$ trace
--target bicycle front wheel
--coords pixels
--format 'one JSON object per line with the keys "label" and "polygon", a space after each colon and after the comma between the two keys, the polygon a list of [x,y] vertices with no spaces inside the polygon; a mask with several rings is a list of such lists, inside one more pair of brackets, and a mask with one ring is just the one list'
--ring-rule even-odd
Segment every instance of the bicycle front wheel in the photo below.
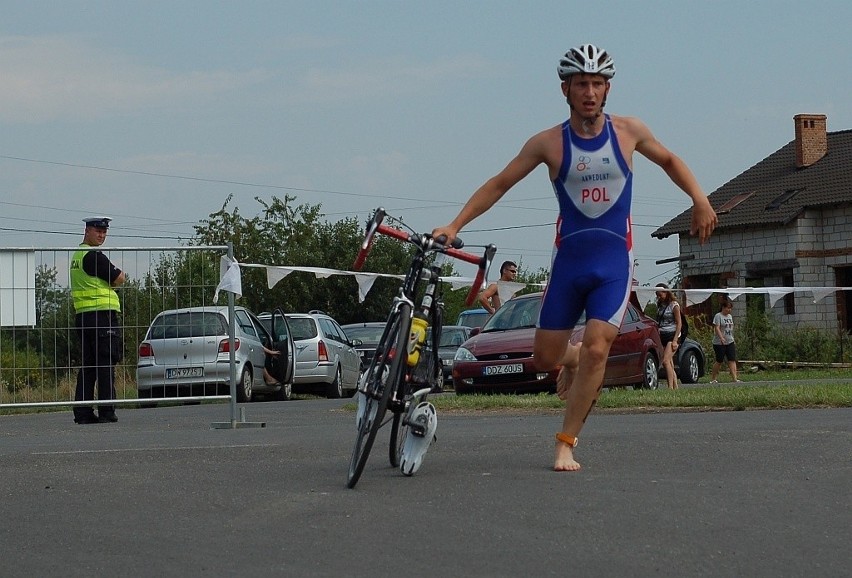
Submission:
{"label": "bicycle front wheel", "polygon": [[389,447],[389,459],[391,466],[395,468],[399,467],[401,459],[401,454],[407,428],[402,426],[403,419],[405,415],[405,411],[395,412],[392,420]]}
{"label": "bicycle front wheel", "polygon": [[356,440],[350,461],[347,482],[348,488],[354,488],[362,473],[378,431],[382,425],[391,395],[403,377],[407,356],[407,348],[411,319],[411,307],[403,302],[389,318],[370,365],[357,393],[359,400]]}

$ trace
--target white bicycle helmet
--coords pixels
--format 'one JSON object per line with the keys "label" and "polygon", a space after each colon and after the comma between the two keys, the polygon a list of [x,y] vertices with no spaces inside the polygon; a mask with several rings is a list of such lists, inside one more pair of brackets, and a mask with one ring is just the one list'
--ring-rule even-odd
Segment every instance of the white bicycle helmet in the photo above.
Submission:
{"label": "white bicycle helmet", "polygon": [[557,69],[560,79],[564,81],[569,79],[573,74],[598,74],[610,80],[615,74],[615,69],[613,61],[606,51],[591,44],[585,44],[579,47],[572,48],[561,58]]}

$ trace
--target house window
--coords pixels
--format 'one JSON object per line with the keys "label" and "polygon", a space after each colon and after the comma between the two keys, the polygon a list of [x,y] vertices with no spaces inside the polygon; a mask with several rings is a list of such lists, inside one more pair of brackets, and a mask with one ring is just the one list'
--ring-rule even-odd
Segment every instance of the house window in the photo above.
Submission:
{"label": "house window", "polygon": [[765,208],[766,211],[773,211],[777,210],[785,203],[786,203],[792,199],[800,192],[805,189],[803,188],[792,189],[788,189],[783,193],[779,195],[768,204]]}
{"label": "house window", "polygon": [[[694,320],[697,327],[710,325],[712,328],[712,320],[715,314],[719,309],[719,294],[713,293],[711,298],[695,305],[689,306],[689,311],[690,323]],[[725,281],[720,274],[707,274],[705,275],[691,275],[683,279],[683,287],[686,289],[717,289],[726,285]]]}
{"label": "house window", "polygon": [[[837,293],[838,318],[840,329],[847,332],[852,331],[852,291],[842,291]],[[852,267],[848,266],[835,268],[836,286],[843,287],[847,287],[852,286]]]}
{"label": "house window", "polygon": [[[784,313],[788,315],[795,315],[796,311],[795,304],[795,297],[794,293],[788,293],[783,297],[784,307]],[[784,274],[782,278],[783,287],[794,287],[794,278],[791,270],[790,272]]]}
{"label": "house window", "polygon": [[735,196],[729,200],[716,210],[716,214],[723,214],[728,213],[734,208],[746,200],[754,194],[754,191],[750,191],[752,192],[742,193]]}

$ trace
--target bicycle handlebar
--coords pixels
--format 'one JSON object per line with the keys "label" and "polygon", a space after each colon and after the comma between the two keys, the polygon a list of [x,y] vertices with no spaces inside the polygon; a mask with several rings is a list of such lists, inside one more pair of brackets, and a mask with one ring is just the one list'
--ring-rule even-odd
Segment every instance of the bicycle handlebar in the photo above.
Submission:
{"label": "bicycle handlebar", "polygon": [[[477,275],[465,301],[466,306],[471,305],[475,300],[496,252],[496,246],[492,244],[487,246],[483,256],[476,255],[460,250],[463,244],[457,237],[449,248],[432,238],[432,242],[435,248],[451,257],[473,264],[478,265]],[[380,233],[404,242],[416,242],[417,236],[397,228],[382,224],[386,213],[383,208],[378,208],[367,225],[366,234],[353,265],[353,270],[357,271],[361,269],[370,251],[376,233]]]}

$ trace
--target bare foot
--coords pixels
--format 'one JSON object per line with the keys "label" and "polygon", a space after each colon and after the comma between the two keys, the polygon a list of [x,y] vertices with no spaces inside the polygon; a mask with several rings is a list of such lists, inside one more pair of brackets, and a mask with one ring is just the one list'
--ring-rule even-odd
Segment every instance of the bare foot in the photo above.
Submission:
{"label": "bare foot", "polygon": [[581,469],[580,464],[574,460],[572,448],[567,444],[558,440],[556,443],[555,456],[554,471],[576,471]]}
{"label": "bare foot", "polygon": [[568,398],[568,392],[572,385],[576,371],[576,367],[569,368],[568,366],[563,366],[560,370],[557,379],[557,395],[561,400],[566,401]]}

